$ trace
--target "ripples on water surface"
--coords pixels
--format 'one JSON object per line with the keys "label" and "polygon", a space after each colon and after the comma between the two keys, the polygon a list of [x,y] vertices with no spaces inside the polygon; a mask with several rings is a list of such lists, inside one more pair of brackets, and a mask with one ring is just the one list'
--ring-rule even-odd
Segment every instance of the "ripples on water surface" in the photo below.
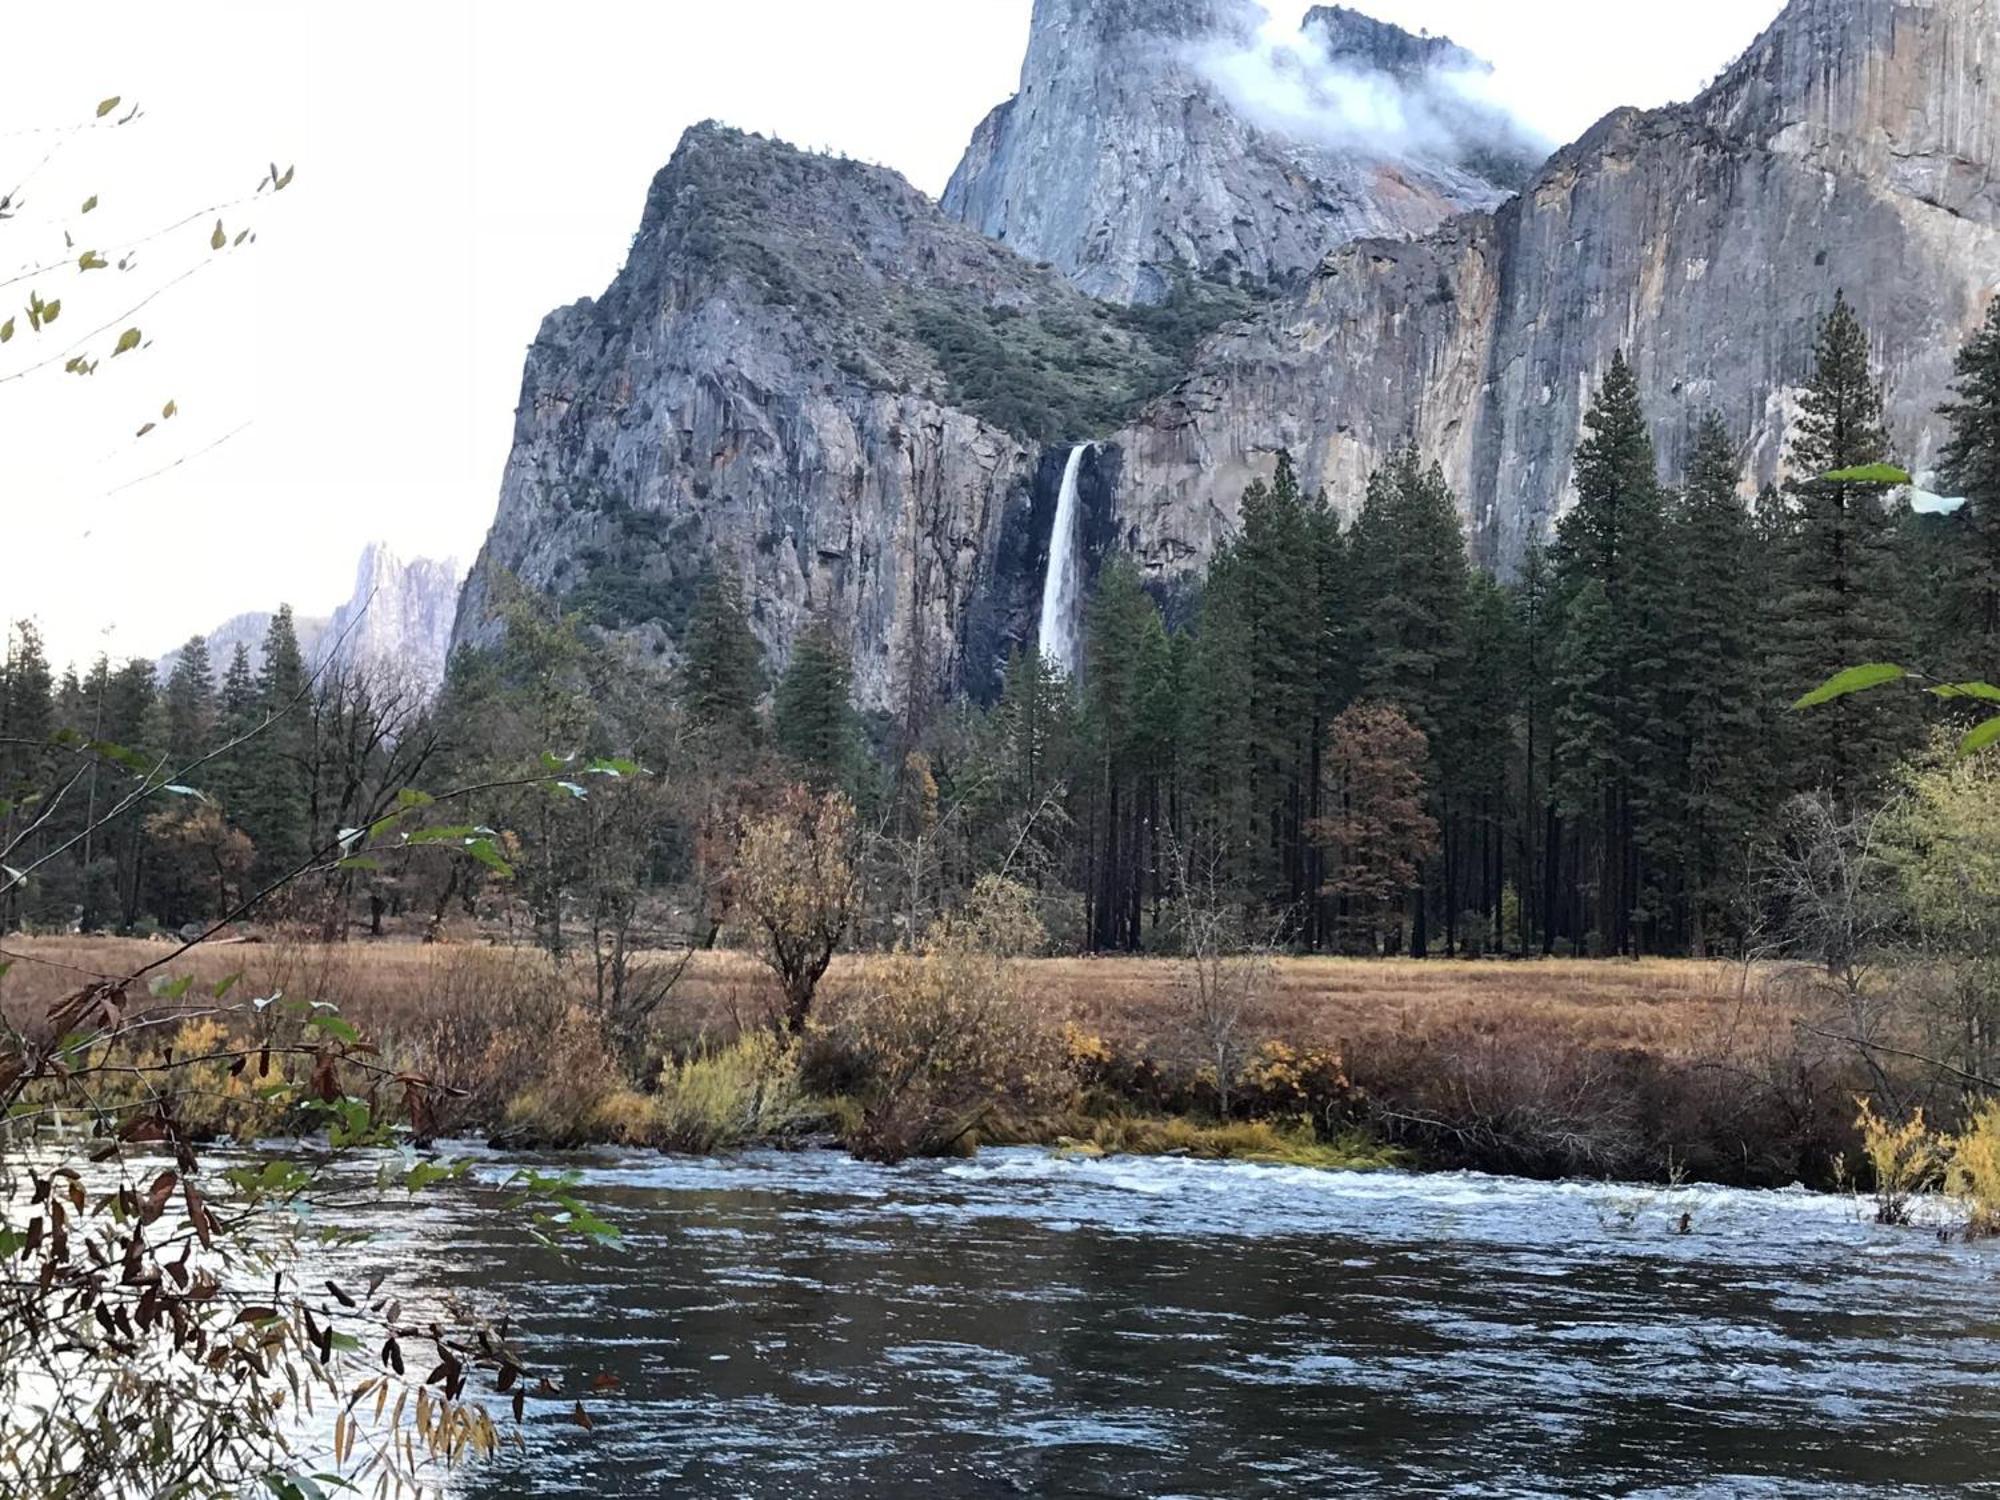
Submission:
{"label": "ripples on water surface", "polygon": [[547,1355],[585,1377],[607,1369],[624,1383],[588,1436],[547,1411],[533,1425],[529,1454],[467,1479],[466,1496],[853,1496],[1784,1495],[2000,1493],[2000,1326],[1992,1307],[2000,1251],[1865,1224],[1852,1201],[1807,1194],[1549,1185],[1474,1176],[1361,1175],[1181,1161],[1070,1161],[1030,1152],[989,1152],[972,1162],[875,1169],[826,1153],[701,1163],[634,1155],[592,1158],[584,1179],[625,1232],[624,1248],[567,1264],[534,1251],[473,1192],[449,1189],[385,1233],[416,1239],[440,1278],[510,1297]]}

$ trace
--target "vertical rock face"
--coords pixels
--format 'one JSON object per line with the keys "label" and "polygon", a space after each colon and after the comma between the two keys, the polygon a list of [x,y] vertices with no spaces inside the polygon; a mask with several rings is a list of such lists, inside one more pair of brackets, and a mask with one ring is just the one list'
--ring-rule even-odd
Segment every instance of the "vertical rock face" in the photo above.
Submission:
{"label": "vertical rock face", "polygon": [[1256,0],[1037,0],[1020,92],[983,121],[941,202],[946,212],[1031,259],[1051,263],[1092,296],[1125,303],[1163,301],[1181,272],[1260,284],[1287,281],[1349,239],[1424,233],[1455,212],[1498,204],[1539,153],[1495,111],[1481,110],[1453,85],[1453,77],[1485,66],[1444,40],[1421,39],[1338,6],[1316,9],[1299,40],[1271,36]]}
{"label": "vertical rock face", "polygon": [[337,608],[308,652],[309,659],[320,659],[320,652],[338,652],[341,659],[376,673],[391,674],[429,698],[442,684],[449,656],[461,571],[456,560],[417,559],[406,563],[382,543],[368,545],[358,565],[354,591],[347,602]]}
{"label": "vertical rock face", "polygon": [[1619,111],[1549,161],[1525,192],[1493,213],[1467,216],[1414,243],[1359,242],[1330,256],[1293,298],[1210,342],[1191,376],[1120,440],[1126,477],[1119,504],[1129,542],[1157,573],[1197,569],[1234,524],[1239,489],[1286,446],[1339,503],[1354,503],[1364,474],[1406,439],[1441,459],[1465,502],[1476,549],[1484,561],[1509,568],[1567,501],[1583,411],[1614,350],[1629,351],[1667,463],[1676,466],[1701,412],[1715,408],[1742,442],[1752,482],[1776,477],[1818,320],[1843,288],[1873,332],[1895,439],[1919,471],[1932,462],[1942,434],[1934,410],[1949,384],[1953,353],[2000,283],[1993,149],[2000,126],[2000,95],[1986,85],[2000,54],[2000,0],[1797,0],[1735,66],[1693,104],[1647,113]]}
{"label": "vertical rock face", "polygon": [[706,125],[692,130],[653,184],[629,261],[604,297],[551,314],[529,353],[497,518],[460,602],[457,640],[490,645],[504,628],[493,607],[501,572],[565,601],[642,663],[666,669],[705,565],[736,572],[772,666],[782,667],[801,624],[823,612],[851,636],[858,700],[877,713],[911,715],[942,690],[992,679],[1008,647],[1032,640],[1032,592],[1018,575],[1040,569],[1054,498],[1035,482],[1044,444],[1111,428],[1136,393],[1120,384],[1148,371],[1171,378],[1144,340],[1063,281],[948,219],[896,174]]}
{"label": "vertical rock face", "polygon": [[[294,616],[294,631],[306,661],[316,666],[337,650],[342,661],[397,678],[428,699],[444,681],[461,569],[454,560],[417,559],[406,563],[384,544],[370,543],[358,563],[353,594],[328,615]],[[219,683],[239,644],[244,645],[253,670],[261,669],[264,641],[274,616],[269,612],[253,612],[234,617],[206,634],[212,673]],[[181,656],[177,649],[158,659],[155,670],[164,681]]]}

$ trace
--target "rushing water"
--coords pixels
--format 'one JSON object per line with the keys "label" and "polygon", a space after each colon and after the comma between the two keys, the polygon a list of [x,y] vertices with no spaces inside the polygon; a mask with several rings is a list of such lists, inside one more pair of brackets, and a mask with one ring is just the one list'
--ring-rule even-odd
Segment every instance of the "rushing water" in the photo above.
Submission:
{"label": "rushing water", "polygon": [[1092,445],[1086,444],[1073,447],[1067,459],[1051,534],[1039,625],[1039,648],[1045,659],[1073,677],[1078,667],[1077,635],[1079,586],[1079,480],[1082,461]]}
{"label": "rushing water", "polygon": [[479,1188],[447,1187],[414,1217],[386,1218],[371,1256],[402,1247],[442,1286],[504,1293],[532,1328],[541,1353],[583,1378],[608,1370],[623,1382],[587,1435],[549,1405],[532,1416],[529,1452],[465,1480],[477,1496],[849,1496],[1794,1495],[2000,1493],[2000,1331],[1994,1282],[2000,1251],[1872,1225],[1852,1200],[1806,1193],[1549,1185],[1468,1175],[1365,1175],[1178,1161],[1079,1161],[1023,1151],[882,1170],[825,1152],[700,1163],[633,1154],[591,1157],[584,1181],[624,1231],[624,1247],[567,1263],[524,1246]]}

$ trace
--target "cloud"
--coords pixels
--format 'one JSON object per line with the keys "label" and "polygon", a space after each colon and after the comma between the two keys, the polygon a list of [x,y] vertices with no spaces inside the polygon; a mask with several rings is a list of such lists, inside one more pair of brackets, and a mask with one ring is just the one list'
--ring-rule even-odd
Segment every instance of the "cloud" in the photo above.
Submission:
{"label": "cloud", "polygon": [[1372,68],[1334,57],[1323,25],[1301,30],[1265,10],[1261,25],[1248,40],[1220,36],[1190,45],[1189,60],[1243,118],[1269,133],[1295,142],[1389,159],[1460,162],[1473,158],[1511,158],[1530,163],[1546,155],[1552,144],[1520,122],[1503,104],[1492,69],[1463,53],[1461,61],[1438,61],[1427,67]]}

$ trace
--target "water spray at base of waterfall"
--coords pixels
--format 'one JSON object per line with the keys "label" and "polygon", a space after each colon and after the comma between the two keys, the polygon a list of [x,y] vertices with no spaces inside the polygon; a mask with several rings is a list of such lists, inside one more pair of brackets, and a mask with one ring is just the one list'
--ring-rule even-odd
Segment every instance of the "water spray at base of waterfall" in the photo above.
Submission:
{"label": "water spray at base of waterfall", "polygon": [[1045,660],[1068,676],[1075,677],[1079,664],[1080,525],[1078,488],[1083,457],[1096,445],[1087,443],[1074,446],[1068,456],[1051,533],[1039,624],[1038,647]]}

